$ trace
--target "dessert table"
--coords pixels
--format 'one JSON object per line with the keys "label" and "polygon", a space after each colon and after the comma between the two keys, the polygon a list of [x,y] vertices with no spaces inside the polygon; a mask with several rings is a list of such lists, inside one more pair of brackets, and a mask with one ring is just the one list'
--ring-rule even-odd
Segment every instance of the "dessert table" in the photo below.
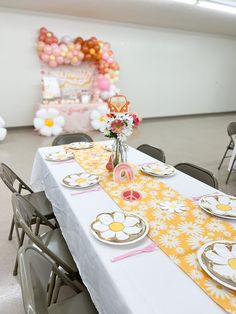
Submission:
{"label": "dessert table", "polygon": [[90,117],[91,111],[97,109],[103,105],[102,103],[89,103],[85,104],[81,103],[65,103],[45,104],[41,103],[37,106],[36,110],[53,108],[58,110],[60,114],[64,117],[65,121],[65,124],[63,128],[65,132],[71,132],[86,131],[93,130],[91,123]]}
{"label": "dessert table", "polygon": [[[38,149],[34,161],[31,179],[31,185],[35,191],[45,190],[47,196],[52,203],[54,212],[60,225],[61,230],[79,270],[84,283],[89,291],[92,299],[99,313],[106,314],[181,314],[189,313],[194,314],[220,314],[227,313],[210,298],[159,248],[153,252],[140,254],[115,263],[111,263],[111,258],[137,248],[141,248],[152,242],[147,236],[139,242],[128,246],[116,246],[108,245],[97,240],[90,231],[90,224],[99,213],[109,211],[121,211],[116,202],[101,188],[90,192],[78,193],[61,185],[61,179],[70,173],[83,171],[83,169],[75,160],[55,163],[46,161],[44,157],[49,153],[55,151],[55,147],[47,147]],[[213,188],[192,178],[178,171],[175,176],[157,179],[189,198],[215,192]],[[129,147],[128,152],[128,162],[135,164],[155,161],[154,159],[133,148]],[[103,145],[108,141],[95,143],[95,145]],[[215,284],[212,280],[212,290]]]}

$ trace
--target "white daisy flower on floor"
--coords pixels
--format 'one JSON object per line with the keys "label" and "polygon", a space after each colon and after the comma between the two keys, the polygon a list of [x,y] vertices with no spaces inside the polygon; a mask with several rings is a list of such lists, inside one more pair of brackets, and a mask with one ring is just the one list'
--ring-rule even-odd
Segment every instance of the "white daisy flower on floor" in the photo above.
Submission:
{"label": "white daisy flower on floor", "polygon": [[203,277],[203,275],[201,271],[196,269],[194,269],[190,271],[190,274],[191,278],[196,279],[202,279]]}
{"label": "white daisy flower on floor", "polygon": [[223,231],[225,230],[225,226],[223,225],[221,221],[220,221],[215,220],[211,222],[206,225],[206,226],[208,230],[216,232]]}
{"label": "white daisy flower on floor", "polygon": [[160,242],[164,247],[168,248],[172,248],[177,246],[178,244],[179,246],[179,240],[175,237],[171,235],[167,234],[165,234],[161,236],[159,242],[160,240]]}
{"label": "white daisy flower on floor", "polygon": [[192,248],[190,249],[194,249],[194,250],[199,248],[204,244],[208,243],[208,242],[212,241],[212,239],[208,237],[204,236],[196,235],[192,235],[194,236],[189,237],[187,240],[188,245]]}
{"label": "white daisy flower on floor", "polygon": [[197,254],[195,253],[189,253],[185,258],[186,263],[192,267],[197,268],[199,267],[199,263],[198,261]]}
{"label": "white daisy flower on floor", "polygon": [[229,299],[232,297],[232,294],[230,290],[224,287],[215,281],[210,279],[205,282],[205,287],[208,292],[210,295],[222,300]]}
{"label": "white daisy flower on floor", "polygon": [[140,219],[137,217],[125,216],[123,212],[115,212],[111,214],[105,213],[98,215],[96,221],[92,224],[92,228],[96,231],[98,231],[103,239],[110,239],[115,238],[119,240],[124,240],[129,239],[130,236],[136,234],[140,233],[142,229],[142,227],[140,224]]}
{"label": "white daisy flower on floor", "polygon": [[216,273],[228,279],[230,279],[236,282],[236,244],[232,245],[231,250],[223,243],[215,243],[212,250],[208,250],[205,254],[208,259],[213,263],[212,268]]}
{"label": "white daisy flower on floor", "polygon": [[178,224],[178,227],[180,231],[188,235],[196,235],[200,233],[202,233],[202,228],[198,225],[194,223],[190,222],[180,222],[182,223]]}
{"label": "white daisy flower on floor", "polygon": [[204,198],[200,200],[200,204],[205,207],[205,208],[210,210],[217,214],[221,215],[224,214],[231,214],[233,211],[235,214],[236,210],[236,198],[231,198],[225,195],[221,195],[215,197],[211,196],[203,197]]}
{"label": "white daisy flower on floor", "polygon": [[104,132],[105,129],[107,125],[107,122],[106,115],[109,111],[107,105],[103,105],[98,108],[94,110],[92,110],[90,116],[91,120],[91,124],[92,126],[95,130],[99,130],[100,132]]}
{"label": "white daisy flower on floor", "polygon": [[46,136],[58,135],[63,131],[64,121],[64,117],[60,115],[58,110],[51,108],[47,109],[41,109],[36,112],[36,118],[34,118],[33,123],[35,128],[41,135]]}
{"label": "white daisy flower on floor", "polygon": [[177,201],[171,201],[173,202],[167,201],[165,202],[161,202],[160,204],[160,208],[163,210],[168,211],[172,213],[176,213],[181,214],[185,211],[187,210],[187,209],[184,204]]}

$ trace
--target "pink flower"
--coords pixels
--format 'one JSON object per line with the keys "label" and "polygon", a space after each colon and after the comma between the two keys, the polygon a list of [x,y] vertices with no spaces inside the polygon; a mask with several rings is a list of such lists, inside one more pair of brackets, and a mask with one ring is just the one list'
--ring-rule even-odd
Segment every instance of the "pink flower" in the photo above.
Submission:
{"label": "pink flower", "polygon": [[125,124],[124,121],[123,121],[120,119],[116,119],[113,121],[112,122],[110,127],[112,132],[118,134],[120,134],[123,130],[125,128]]}
{"label": "pink flower", "polygon": [[137,113],[131,113],[132,119],[133,117],[133,122],[134,128],[137,128],[140,124],[142,120],[138,115]]}

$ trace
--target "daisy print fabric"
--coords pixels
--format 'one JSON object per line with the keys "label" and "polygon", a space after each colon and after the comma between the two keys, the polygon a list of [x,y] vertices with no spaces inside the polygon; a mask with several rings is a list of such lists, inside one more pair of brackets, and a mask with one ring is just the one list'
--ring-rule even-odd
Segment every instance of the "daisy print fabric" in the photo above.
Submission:
{"label": "daisy print fabric", "polygon": [[[110,155],[101,145],[97,144],[89,151],[82,151],[74,153],[76,161],[87,171],[101,176],[101,180],[100,184],[106,192],[117,204],[123,211],[141,216],[148,222],[150,227],[148,236],[202,289],[208,296],[229,313],[236,314],[236,302],[231,302],[236,299],[236,292],[225,287],[211,279],[209,275],[202,269],[197,259],[197,252],[201,246],[212,241],[223,240],[228,240],[236,242],[236,229],[231,224],[224,220],[209,214],[199,207],[193,200],[187,199],[165,184],[159,181],[158,177],[147,175],[134,166],[134,173],[135,177],[134,181],[130,182],[125,181],[119,184],[115,183],[112,178],[112,174],[107,172],[105,166]],[[123,199],[122,193],[127,190],[135,190],[141,193],[142,198],[133,202]],[[218,198],[219,202],[231,206],[234,204],[226,203],[225,199]],[[171,203],[173,208],[169,209]]]}

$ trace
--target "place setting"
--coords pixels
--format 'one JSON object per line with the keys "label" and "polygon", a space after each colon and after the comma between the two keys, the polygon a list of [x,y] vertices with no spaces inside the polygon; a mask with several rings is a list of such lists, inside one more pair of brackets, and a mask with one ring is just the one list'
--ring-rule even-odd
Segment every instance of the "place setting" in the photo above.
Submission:
{"label": "place setting", "polygon": [[172,166],[167,164],[161,163],[149,163],[151,164],[146,164],[141,166],[140,169],[142,172],[151,176],[158,177],[168,177],[172,176],[176,174],[176,169]]}
{"label": "place setting", "polygon": [[47,161],[58,163],[70,162],[74,160],[74,156],[73,152],[68,151],[64,150],[59,150],[61,151],[57,151],[50,153],[49,153],[43,158]]}
{"label": "place setting", "polygon": [[78,150],[90,149],[90,148],[94,147],[94,143],[92,142],[75,142],[68,144],[66,147],[67,149]]}

